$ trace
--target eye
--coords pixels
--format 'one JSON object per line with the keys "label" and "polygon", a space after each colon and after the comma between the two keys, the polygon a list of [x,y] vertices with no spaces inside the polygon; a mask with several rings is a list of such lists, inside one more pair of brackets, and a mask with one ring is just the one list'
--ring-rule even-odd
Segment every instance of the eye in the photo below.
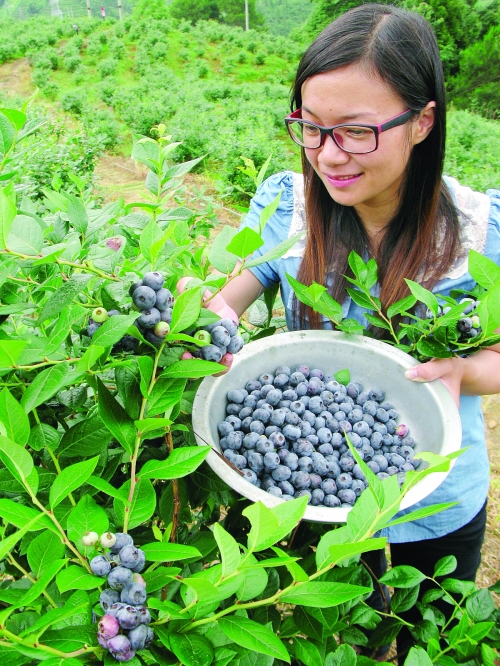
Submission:
{"label": "eye", "polygon": [[370,137],[373,135],[373,131],[367,128],[353,127],[345,127],[344,130],[347,136],[354,139],[365,139]]}
{"label": "eye", "polygon": [[318,128],[313,125],[303,123],[303,132],[308,135],[311,136],[317,135],[321,132]]}

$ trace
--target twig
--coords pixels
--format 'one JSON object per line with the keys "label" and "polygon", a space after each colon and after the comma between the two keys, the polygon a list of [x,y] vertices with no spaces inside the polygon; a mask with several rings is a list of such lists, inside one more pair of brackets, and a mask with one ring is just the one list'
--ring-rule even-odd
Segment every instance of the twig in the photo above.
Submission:
{"label": "twig", "polygon": [[[173,506],[172,525],[169,542],[176,543],[176,534],[179,521],[180,505],[179,492],[178,479],[172,479]],[[165,433],[164,437],[169,454],[170,455],[174,449],[171,431]]]}
{"label": "twig", "polygon": [[363,558],[359,559],[363,565],[369,573],[374,581],[378,586],[383,600],[384,608],[385,613],[390,613],[390,609],[386,599],[384,588],[375,574]]}

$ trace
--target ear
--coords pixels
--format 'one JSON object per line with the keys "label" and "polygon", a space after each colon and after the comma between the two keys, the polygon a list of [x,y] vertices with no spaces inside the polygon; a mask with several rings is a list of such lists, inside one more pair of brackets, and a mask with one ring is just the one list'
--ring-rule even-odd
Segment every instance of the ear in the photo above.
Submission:
{"label": "ear", "polygon": [[413,122],[413,146],[423,141],[428,136],[434,125],[436,102],[430,100],[420,113],[418,118]]}

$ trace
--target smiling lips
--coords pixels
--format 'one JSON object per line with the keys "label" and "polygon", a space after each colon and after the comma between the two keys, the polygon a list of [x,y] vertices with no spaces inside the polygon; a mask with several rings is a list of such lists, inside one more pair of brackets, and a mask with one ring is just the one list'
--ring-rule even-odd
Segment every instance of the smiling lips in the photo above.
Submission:
{"label": "smiling lips", "polygon": [[348,175],[345,176],[341,175],[334,176],[325,174],[329,183],[338,188],[343,188],[353,184],[357,182],[361,177],[363,173],[358,173],[360,174]]}

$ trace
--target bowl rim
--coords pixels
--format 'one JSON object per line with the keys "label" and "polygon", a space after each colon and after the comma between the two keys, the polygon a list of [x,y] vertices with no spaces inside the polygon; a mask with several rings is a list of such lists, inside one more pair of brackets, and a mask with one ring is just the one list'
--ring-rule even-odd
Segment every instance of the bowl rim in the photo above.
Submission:
{"label": "bowl rim", "polygon": [[[254,502],[260,501],[270,508],[284,501],[251,484],[226,463],[220,452],[216,453],[209,424],[210,418],[209,405],[214,394],[230,374],[231,370],[219,377],[211,376],[204,378],[198,389],[193,402],[192,414],[193,430],[197,444],[201,446],[209,445],[214,449],[209,452],[206,461],[212,469],[224,482],[241,495]],[[418,361],[401,350],[384,342],[372,338],[330,330],[309,330],[282,333],[257,340],[247,344],[234,358],[233,369],[248,358],[267,351],[283,342],[302,342],[309,337],[315,344],[324,340],[328,342],[334,340],[339,344],[355,345],[375,352],[396,361],[403,371],[420,364]],[[444,427],[444,441],[441,453],[445,455],[461,449],[462,431],[459,411],[447,387],[439,380],[418,384],[431,394],[438,408]],[[409,508],[429,495],[445,480],[456,462],[452,459],[448,472],[436,472],[423,479],[410,490],[401,503],[400,511]],[[303,520],[325,523],[345,523],[350,509],[308,505]]]}

